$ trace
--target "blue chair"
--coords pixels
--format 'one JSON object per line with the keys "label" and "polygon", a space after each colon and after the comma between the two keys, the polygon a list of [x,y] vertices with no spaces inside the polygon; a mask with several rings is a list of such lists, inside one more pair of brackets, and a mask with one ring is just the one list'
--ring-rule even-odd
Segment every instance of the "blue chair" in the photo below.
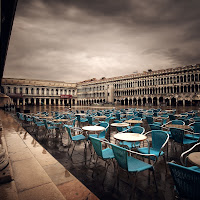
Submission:
{"label": "blue chair", "polygon": [[189,125],[192,129],[194,131],[192,132],[188,131],[189,133],[190,134],[185,134],[186,139],[187,138],[199,140],[200,138],[200,122],[195,122]]}
{"label": "blue chair", "polygon": [[[124,147],[130,149],[137,147],[138,147],[140,146],[140,142],[134,142],[136,143],[124,141],[122,142],[120,142],[119,145]],[[145,130],[143,127],[138,126],[134,126],[134,127],[128,129],[124,131],[123,132],[123,133],[127,132],[127,131],[131,133],[135,133],[144,134]]]}
{"label": "blue chair", "polygon": [[200,198],[200,188],[199,190],[200,182],[200,172],[197,171],[190,168],[191,167],[186,167],[170,162],[169,161],[168,165],[174,182],[175,188],[179,196],[179,197],[188,199],[199,200]]}
{"label": "blue chair", "polygon": [[[185,122],[181,120],[173,120],[172,119],[171,124],[184,125],[185,125]],[[169,121],[169,123],[170,123],[170,122]]]}
{"label": "blue chair", "polygon": [[[130,198],[131,199],[133,193],[136,185],[137,174],[140,172],[147,170],[151,170],[153,174],[154,178],[155,185],[157,191],[157,186],[155,177],[154,172],[154,167],[150,164],[144,162],[129,155],[130,154],[136,155],[138,156],[145,156],[137,152],[131,151],[113,144],[111,144],[115,158],[117,162],[119,167],[117,171],[117,178],[114,185],[115,187],[116,181],[119,189],[119,168],[126,171],[128,173],[134,174],[135,175],[135,179],[132,183],[132,190]],[[149,155],[144,155],[147,156],[155,157],[154,165],[156,162],[157,158],[152,154],[147,154]]]}
{"label": "blue chair", "polygon": [[[175,142],[181,145],[182,151],[183,153],[183,149],[184,145],[194,144],[198,141],[197,140],[191,139],[189,139],[185,137],[185,133],[183,129],[175,128],[170,128],[171,135],[173,140],[173,142]],[[176,150],[176,145],[175,148]]]}
{"label": "blue chair", "polygon": [[71,130],[69,127],[66,127],[69,137],[70,141],[70,143],[68,147],[68,153],[70,148],[70,147],[73,142],[74,144],[70,157],[72,157],[72,155],[74,151],[76,145],[78,141],[84,141],[85,145],[85,147],[84,152],[86,149],[86,137],[82,134],[77,135],[73,136],[72,137]]}
{"label": "blue chair", "polygon": [[77,119],[79,123],[79,127],[81,122],[82,123],[88,122],[88,119],[84,118],[83,119],[80,115],[76,115]]}
{"label": "blue chair", "polygon": [[154,122],[154,121],[152,116],[146,116],[147,123],[150,124],[154,124],[157,125],[155,124],[160,125],[162,124],[159,122]]}
{"label": "blue chair", "polygon": [[[165,131],[159,130],[153,130],[148,132],[144,135],[148,135],[151,134],[152,140],[152,147],[146,147],[138,148],[138,151],[143,154],[154,154],[157,158],[157,160],[160,156],[164,156],[163,157],[165,164],[166,164],[165,154],[163,148],[164,150],[165,145],[167,145],[169,138],[169,133],[168,135]],[[154,159],[154,157],[150,157],[150,159]],[[167,173],[167,169],[166,167],[166,171]]]}
{"label": "blue chair", "polygon": [[[195,151],[198,146],[200,146],[200,142],[194,145],[188,150],[182,153],[180,159],[180,160],[182,164],[182,165],[187,166],[188,162],[188,156],[190,153]],[[196,166],[191,166],[193,167],[189,167],[189,168],[200,172],[200,167]]]}
{"label": "blue chair", "polygon": [[109,123],[105,122],[100,122],[102,123],[98,124],[106,129],[98,134],[89,134],[89,139],[91,136],[97,138],[105,139],[105,137],[109,127]]}
{"label": "blue chair", "polygon": [[[97,156],[97,158],[95,164],[95,169],[97,164],[98,158],[100,158],[105,161],[105,165],[108,165],[104,167],[106,167],[106,168],[105,177],[104,175],[103,182],[104,182],[107,172],[109,165],[110,167],[111,162],[114,157],[114,155],[112,149],[108,147],[109,148],[102,149],[102,143],[103,141],[97,138],[90,136],[90,140]],[[94,172],[93,170],[92,177]]]}

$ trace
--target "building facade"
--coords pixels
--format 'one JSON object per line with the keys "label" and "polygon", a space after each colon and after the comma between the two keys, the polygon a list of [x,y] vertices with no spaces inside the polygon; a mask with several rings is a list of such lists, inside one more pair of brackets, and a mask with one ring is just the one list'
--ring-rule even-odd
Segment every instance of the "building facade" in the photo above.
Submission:
{"label": "building facade", "polygon": [[188,105],[200,105],[200,64],[155,71],[149,70],[146,72],[110,78],[103,78],[99,80],[95,79],[95,78],[77,83],[70,83],[55,81],[46,81],[22,79],[4,78],[2,81],[3,92],[12,98],[14,103],[17,105],[66,105],[70,103],[73,105],[91,105],[97,103],[101,103],[103,104],[108,103],[117,105],[152,105],[156,106],[161,105],[174,106],[181,105],[183,106]]}
{"label": "building facade", "polygon": [[76,83],[68,83],[56,81],[47,81],[37,80],[21,79],[7,78],[3,78],[2,81],[2,92],[11,97],[13,101],[14,104],[18,106],[19,105],[66,105],[70,104],[75,105],[77,100],[76,87]]}
{"label": "building facade", "polygon": [[181,106],[190,105],[200,105],[200,64],[193,65],[156,71],[149,70],[146,72],[111,78],[105,79],[104,77],[100,80],[93,79],[81,82],[77,84],[77,101],[78,105],[89,105],[95,103],[111,103],[123,105],[165,105],[170,106],[183,105]]}

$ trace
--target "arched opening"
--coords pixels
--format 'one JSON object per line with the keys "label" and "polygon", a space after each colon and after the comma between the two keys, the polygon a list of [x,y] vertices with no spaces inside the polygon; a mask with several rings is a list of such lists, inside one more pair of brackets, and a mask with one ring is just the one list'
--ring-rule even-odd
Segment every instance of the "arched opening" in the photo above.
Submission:
{"label": "arched opening", "polygon": [[132,99],[129,99],[129,105],[132,105]]}
{"label": "arched opening", "polygon": [[125,105],[128,105],[128,99],[126,97],[125,101]]}
{"label": "arched opening", "polygon": [[172,98],[171,101],[171,106],[176,106],[176,98]]}
{"label": "arched opening", "polygon": [[166,106],[169,106],[170,104],[168,97],[166,100],[165,98],[165,102]]}
{"label": "arched opening", "polygon": [[146,102],[146,98],[143,98],[143,104],[145,107]]}
{"label": "arched opening", "polygon": [[141,106],[141,99],[138,99],[138,105]]}
{"label": "arched opening", "polygon": [[39,100],[40,99],[36,98],[36,105],[39,105]]}
{"label": "arched opening", "polygon": [[137,99],[135,97],[133,100],[133,105],[137,105]]}
{"label": "arched opening", "polygon": [[148,104],[151,105],[152,103],[152,98],[149,97],[148,100]]}
{"label": "arched opening", "polygon": [[153,105],[156,106],[157,106],[157,97],[154,97],[153,100]]}
{"label": "arched opening", "polygon": [[54,105],[54,99],[51,99],[51,105]]}
{"label": "arched opening", "polygon": [[121,105],[124,105],[124,100],[121,100]]}
{"label": "arched opening", "polygon": [[49,105],[49,99],[46,99],[46,105]]}

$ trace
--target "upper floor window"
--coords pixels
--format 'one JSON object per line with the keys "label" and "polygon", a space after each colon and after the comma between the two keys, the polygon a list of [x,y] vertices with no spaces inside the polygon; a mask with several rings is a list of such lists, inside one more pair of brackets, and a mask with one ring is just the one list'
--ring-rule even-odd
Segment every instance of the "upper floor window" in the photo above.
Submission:
{"label": "upper floor window", "polygon": [[26,88],[26,94],[28,94],[28,88]]}
{"label": "upper floor window", "polygon": [[31,88],[31,94],[34,94],[34,90],[35,89]]}
{"label": "upper floor window", "polygon": [[16,94],[16,87],[14,87],[14,94]]}
{"label": "upper floor window", "polygon": [[10,93],[10,87],[7,88],[8,93]]}

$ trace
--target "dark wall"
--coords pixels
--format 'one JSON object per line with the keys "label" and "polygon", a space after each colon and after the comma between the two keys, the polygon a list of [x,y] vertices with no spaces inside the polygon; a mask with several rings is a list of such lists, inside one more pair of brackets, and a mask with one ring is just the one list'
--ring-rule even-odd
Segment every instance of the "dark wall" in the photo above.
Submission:
{"label": "dark wall", "polygon": [[1,54],[0,77],[0,85],[1,87],[1,82],[3,75],[4,69],[7,53],[10,37],[12,29],[13,22],[15,14],[17,4],[18,0],[2,0],[1,3]]}

